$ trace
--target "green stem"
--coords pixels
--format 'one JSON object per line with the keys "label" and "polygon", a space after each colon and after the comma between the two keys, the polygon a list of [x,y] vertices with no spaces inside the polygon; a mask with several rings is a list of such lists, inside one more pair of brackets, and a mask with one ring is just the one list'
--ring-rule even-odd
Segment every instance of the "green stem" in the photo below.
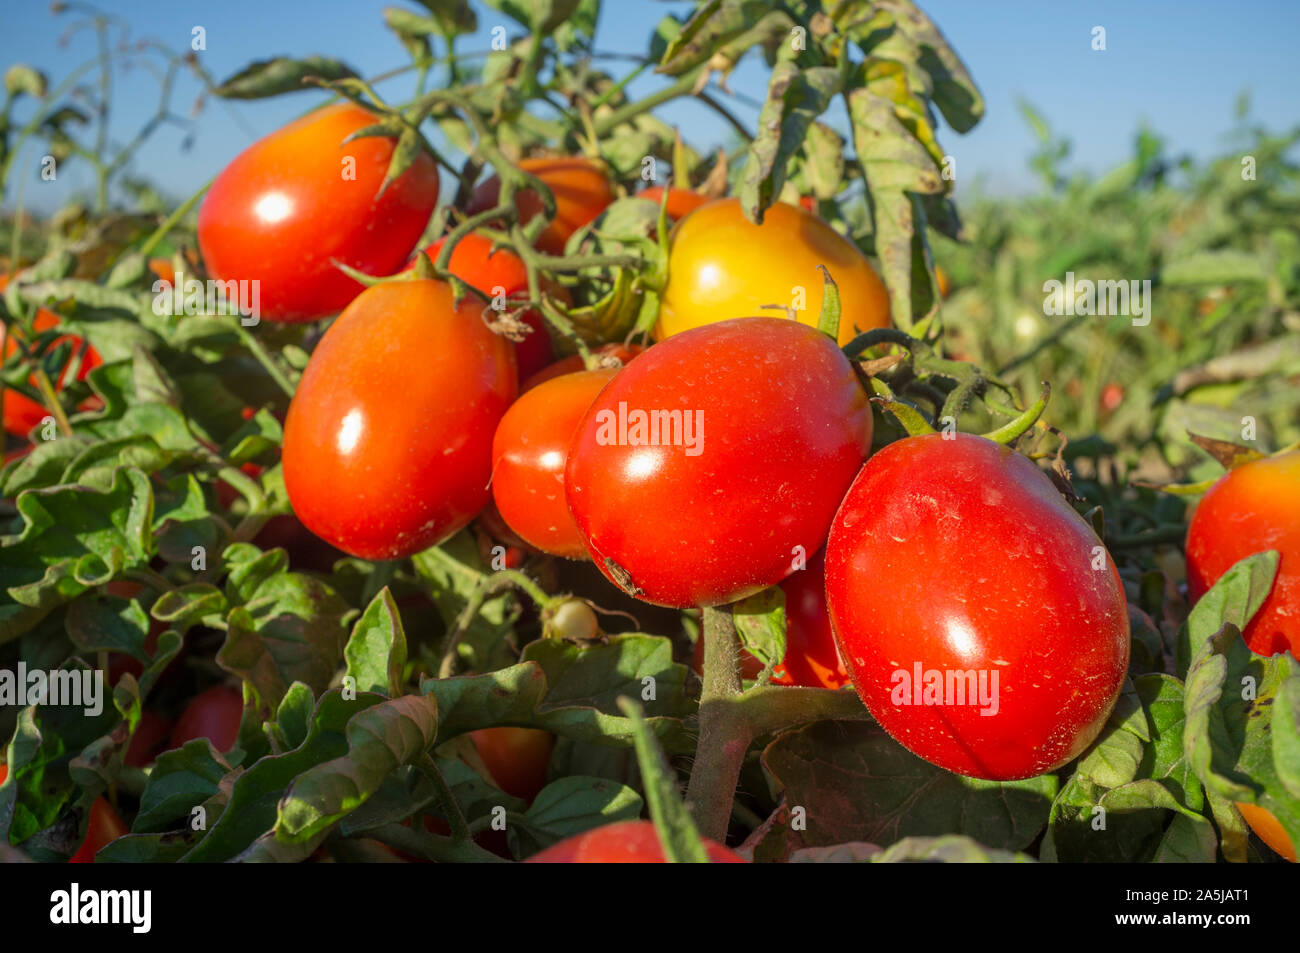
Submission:
{"label": "green stem", "polygon": [[603,137],[619,125],[653,109],[662,104],[687,93],[692,90],[701,72],[707,66],[702,64],[677,78],[675,82],[641,100],[626,104],[616,109],[606,116],[595,122],[595,128],[598,135]]}
{"label": "green stem", "polygon": [[724,840],[742,764],[752,738],[735,703],[741,692],[738,641],[730,606],[703,608],[703,637],[705,641],[702,691],[699,710],[700,733],[695,759],[685,801],[702,836],[720,841]]}
{"label": "green stem", "polygon": [[212,185],[215,177],[202,186],[165,219],[139,249],[140,255],[146,259],[161,240],[175,228],[181,220],[193,207]]}
{"label": "green stem", "polygon": [[236,332],[245,346],[259,363],[265,368],[272,379],[289,398],[293,398],[296,390],[295,385],[277,364],[274,358],[262,342],[241,321],[236,323]]}
{"label": "green stem", "polygon": [[414,765],[434,787],[450,828],[452,838],[457,841],[467,842],[472,840],[472,835],[466,820],[451,790],[434,761],[426,752]]}

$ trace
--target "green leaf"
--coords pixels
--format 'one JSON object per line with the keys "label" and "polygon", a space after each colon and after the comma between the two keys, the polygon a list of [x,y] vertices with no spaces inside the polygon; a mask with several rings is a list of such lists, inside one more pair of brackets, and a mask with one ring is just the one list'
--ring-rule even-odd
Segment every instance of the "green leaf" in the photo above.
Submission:
{"label": "green leaf", "polygon": [[277,824],[277,806],[297,777],[317,766],[346,755],[350,746],[345,730],[353,716],[385,701],[381,696],[360,693],[354,700],[345,700],[339,690],[332,689],[321,697],[313,713],[308,737],[300,746],[285,754],[263,757],[235,779],[227,806],[205,837],[183,859],[187,862],[216,862],[232,859]]}
{"label": "green leaf", "polygon": [[767,674],[785,658],[787,630],[784,591],[778,586],[772,586],[753,596],[735,603],[732,610],[737,632],[745,649],[762,663]]}
{"label": "green leaf", "polygon": [[407,657],[406,639],[399,610],[389,590],[386,586],[374,598],[354,627],[344,651],[347,667],[347,675],[354,678],[356,690],[397,696],[401,694],[402,673]]}
{"label": "green leaf", "polygon": [[1199,251],[1168,263],[1160,271],[1161,284],[1168,287],[1248,283],[1264,283],[1268,278],[1266,264],[1259,254],[1230,248],[1208,251]]}
{"label": "green leaf", "polygon": [[507,828],[512,852],[517,856],[526,857],[571,836],[609,824],[639,818],[643,805],[642,797],[632,788],[607,779],[578,776],[569,776],[549,784],[539,792],[526,812]]}
{"label": "green leaf", "polygon": [[842,88],[843,78],[839,70],[828,67],[818,67],[802,70],[793,62],[781,61],[773,69],[766,100],[760,111],[757,130],[741,180],[739,194],[742,207],[747,218],[761,224],[763,211],[777,199],[784,183],[790,158],[804,147],[815,119],[827,109],[831,100]]}
{"label": "green leaf", "polygon": [[135,833],[153,833],[172,829],[178,820],[188,821],[192,810],[219,793],[221,780],[231,773],[231,768],[205,737],[187,742],[182,747],[159,754],[140,799],[140,810],[131,829]]}
{"label": "green leaf", "polygon": [[215,95],[230,99],[257,99],[316,87],[304,84],[304,79],[310,75],[326,80],[335,80],[357,77],[357,73],[342,62],[331,58],[314,56],[302,59],[278,58],[253,62],[217,85],[214,90]]}
{"label": "green leaf", "polygon": [[1179,633],[1176,649],[1179,673],[1187,672],[1187,665],[1227,623],[1242,632],[1267,597],[1273,584],[1280,558],[1276,551],[1266,551],[1246,558],[1232,566],[1194,606]]}
{"label": "green leaf", "polygon": [[274,838],[281,843],[303,843],[326,831],[372,795],[397,766],[409,763],[423,755],[432,745],[437,732],[437,705],[434,697],[407,695],[378,704],[354,716],[346,726],[347,754],[309,769],[294,780],[279,806]]}
{"label": "green leaf", "polygon": [[763,751],[762,762],[785,792],[786,805],[804,810],[808,829],[797,832],[777,823],[755,852],[755,859],[773,855],[781,857],[801,847],[821,847],[858,840],[885,846],[907,837],[965,834],[991,847],[1018,851],[1032,843],[1047,820],[1058,782],[1052,774],[1017,782],[991,782],[954,775],[915,757],[873,723],[821,722],[782,734]]}
{"label": "green leaf", "polygon": [[147,476],[135,469],[117,470],[110,486],[104,491],[72,486],[27,490],[17,498],[17,509],[24,523],[19,535],[0,538],[0,584],[8,593],[0,601],[0,644],[24,633],[57,606],[73,599],[88,588],[114,579],[125,569],[144,567],[153,555],[151,529],[154,496]]}
{"label": "green leaf", "polygon": [[227,617],[227,636],[217,655],[218,665],[254,685],[264,705],[277,707],[293,681],[302,681],[318,696],[329,686],[342,659],[346,632],[344,620],[353,610],[326,584],[310,576],[286,571],[266,577],[251,591],[245,605],[232,610]]}
{"label": "green leaf", "polygon": [[267,723],[266,728],[273,741],[276,754],[298,747],[305,741],[309,731],[311,717],[315,703],[310,688],[301,682],[295,681],[289,687],[280,703],[275,716],[275,720]]}

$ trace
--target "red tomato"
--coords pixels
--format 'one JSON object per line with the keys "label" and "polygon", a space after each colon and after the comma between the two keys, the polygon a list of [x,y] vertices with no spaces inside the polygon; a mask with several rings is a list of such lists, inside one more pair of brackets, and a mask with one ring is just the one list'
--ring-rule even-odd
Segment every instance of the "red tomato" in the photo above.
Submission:
{"label": "red tomato", "polygon": [[[509,299],[522,296],[526,301],[529,291],[526,267],[521,259],[510,250],[503,248],[492,251],[491,239],[472,233],[461,239],[453,250],[448,267],[452,273],[479,291],[490,301],[499,293]],[[519,318],[533,329],[522,341],[514,343],[519,380],[523,380],[554,360],[554,348],[542,316],[532,309],[523,313]],[[444,237],[425,249],[429,258],[435,262],[445,243]],[[570,297],[562,286],[547,284],[547,291],[566,300]]]}
{"label": "red tomato", "polygon": [[151,258],[148,262],[148,269],[159,279],[169,285],[175,285],[175,269],[170,259],[164,258]]}
{"label": "red tomato", "polygon": [[[787,644],[784,659],[773,669],[771,684],[838,689],[848,684],[850,680],[839,656],[825,602],[824,553],[819,551],[808,563],[804,570],[795,572],[780,583],[784,594],[787,625]],[[741,676],[747,679],[756,679],[763,669],[757,658],[741,648]],[[703,638],[696,640],[693,665],[698,673],[703,671]]]}
{"label": "red tomato", "polygon": [[124,758],[124,765],[132,767],[143,767],[153,761],[158,750],[167,739],[172,726],[170,722],[153,710],[147,708],[142,711],[141,720],[131,740]]}
{"label": "red tomato", "polygon": [[344,143],[346,137],[379,121],[374,113],[350,103],[332,105],[295,121],[248,147],[223,170],[206,195],[198,217],[198,242],[209,273],[218,280],[260,281],[260,317],[273,321],[306,321],[339,311],[362,291],[362,286],[332,265],[332,259],[368,273],[384,275],[396,271],[411,254],[437,201],[439,181],[436,163],[422,152],[404,174],[378,195],[396,144],[390,137],[366,137]]}
{"label": "red tomato", "polygon": [[[571,355],[544,368],[523,380],[520,390],[521,394],[550,379],[584,370],[584,363],[581,355]],[[624,366],[645,349],[640,345],[629,345],[610,343],[596,349],[597,355],[617,358]]]}
{"label": "red tomato", "polygon": [[835,517],[826,551],[826,593],[835,636],[856,690],[881,727],[916,755],[955,773],[994,780],[1023,779],[1054,770],[1079,755],[1099,733],[1116,701],[1129,663],[1129,625],[1125,595],[1116,568],[1089,525],[1067,504],[1046,475],[1022,455],[976,435],[931,435],[903,439],[876,453],[855,480]]}
{"label": "red tomato", "polygon": [[94,801],[91,808],[86,838],[81,847],[67,862],[76,864],[93,863],[95,855],[109,843],[129,833],[129,829],[106,799],[101,797]]}
{"label": "red tomato", "polygon": [[298,518],[314,533],[345,552],[367,559],[399,559],[438,543],[468,524],[490,499],[491,441],[496,425],[515,396],[517,385],[513,353],[508,341],[489,330],[481,319],[484,302],[471,293],[454,306],[450,288],[442,281],[418,280],[383,283],[366,290],[330,327],[315,350],[292,400],[284,428],[283,471],[290,501]]}
{"label": "red tomato", "polygon": [[[24,438],[50,414],[44,405],[11,388],[3,388],[0,403],[3,407],[3,422],[5,431]],[[91,371],[102,363],[101,357],[93,347],[86,347],[77,376],[77,380],[84,380]],[[58,327],[60,319],[47,310],[38,309],[33,322],[35,331],[39,333]],[[3,348],[3,355],[6,360],[18,349],[17,342],[6,337],[6,327],[0,324],[0,344]],[[59,335],[51,346],[51,350],[64,342],[70,342],[74,349],[80,350],[85,343],[83,338],[75,335]],[[50,381],[57,390],[67,383],[67,364],[56,380]],[[80,406],[84,410],[99,406],[99,398],[90,398]],[[7,274],[0,277],[0,292],[4,291],[10,279]],[[36,382],[33,375],[28,382],[34,387]]]}
{"label": "red tomato", "polygon": [[[607,825],[571,837],[528,858],[527,863],[665,863],[664,854],[653,823],[647,820],[634,820]],[[728,848],[709,839],[703,839],[710,861],[714,863],[746,863],[745,859]]]}
{"label": "red tomato", "polygon": [[531,802],[545,785],[551,755],[555,745],[555,737],[548,732],[535,729],[505,726],[471,731],[471,737],[486,767],[500,789],[513,796]]}
{"label": "red tomato", "polygon": [[[604,165],[597,161],[585,158],[535,158],[520,160],[518,167],[539,179],[550,188],[556,201],[556,216],[537,239],[537,247],[548,254],[562,255],[567,239],[577,230],[596,219],[615,198]],[[466,210],[467,215],[477,214],[497,206],[500,187],[500,179],[494,175],[476,189]],[[530,189],[516,193],[515,200],[521,223],[526,223],[544,210],[540,197]]]}
{"label": "red tomato", "polygon": [[1252,651],[1263,656],[1287,651],[1300,656],[1300,450],[1235,467],[1218,480],[1204,496],[1193,514],[1186,541],[1189,595],[1195,602],[1236,562],[1260,551],[1277,550],[1281,557],[1273,588],[1243,634]]}
{"label": "red tomato", "polygon": [[498,511],[507,524],[528,544],[545,552],[573,559],[586,558],[587,552],[566,503],[564,477],[569,447],[580,422],[603,387],[619,372],[612,370],[579,371],[549,380],[520,397],[505,414],[495,432],[492,451],[492,495]]}
{"label": "red tomato", "polygon": [[785,319],[760,317],[726,321],[683,332],[649,349],[619,373],[597,397],[576,434],[566,473],[566,493],[572,513],[594,562],[611,581],[644,601],[674,607],[718,605],[751,595],[791,574],[797,549],[813,553],[822,546],[835,509],[871,446],[872,424],[866,395],[848,361],[832,341],[813,328]]}
{"label": "red tomato", "polygon": [[[708,197],[688,189],[669,187],[666,211],[667,215],[670,219],[680,219],[695,209],[711,201]],[[638,197],[650,200],[657,204],[661,202],[665,188],[661,186],[655,186],[641,192]]]}
{"label": "red tomato", "polygon": [[199,738],[207,738],[218,751],[225,752],[233,748],[237,740],[243,709],[242,692],[228,685],[216,685],[200,693],[193,698],[179,717],[171,733],[170,749],[179,748],[187,742]]}
{"label": "red tomato", "polygon": [[826,603],[824,553],[820,551],[808,561],[806,568],[788,577],[780,584],[785,596],[787,627],[787,650],[782,664],[775,669],[781,676],[780,684],[837,689],[849,684],[849,678],[835,642]]}

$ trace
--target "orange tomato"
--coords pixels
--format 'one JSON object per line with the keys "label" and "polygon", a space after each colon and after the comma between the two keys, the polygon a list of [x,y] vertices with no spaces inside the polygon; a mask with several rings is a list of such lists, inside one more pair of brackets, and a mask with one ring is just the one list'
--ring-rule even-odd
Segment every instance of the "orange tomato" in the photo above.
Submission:
{"label": "orange tomato", "polygon": [[[548,254],[562,254],[568,238],[579,229],[597,218],[615,198],[603,163],[585,158],[536,158],[520,160],[518,167],[541,180],[553,193],[556,203],[556,215],[537,240],[537,247]],[[494,175],[476,189],[466,209],[467,214],[472,215],[488,210],[497,204],[500,187],[500,179]],[[525,223],[543,211],[542,201],[534,191],[524,190],[515,194],[516,205],[521,223]]]}
{"label": "orange tomato", "polygon": [[[668,196],[666,207],[667,216],[671,219],[680,219],[701,206],[706,204],[710,201],[708,197],[688,189],[673,187],[667,187]],[[645,190],[639,194],[640,198],[651,200],[657,205],[661,202],[666,187],[656,186]]]}
{"label": "orange tomato", "polygon": [[1248,824],[1260,840],[1285,859],[1293,863],[1297,863],[1297,851],[1286,831],[1270,811],[1260,806],[1244,802],[1237,802],[1236,806]]}

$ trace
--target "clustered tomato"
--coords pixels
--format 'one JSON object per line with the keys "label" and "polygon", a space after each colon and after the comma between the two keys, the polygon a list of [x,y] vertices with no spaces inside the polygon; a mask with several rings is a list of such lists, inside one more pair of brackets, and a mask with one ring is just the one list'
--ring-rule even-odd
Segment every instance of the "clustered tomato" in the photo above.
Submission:
{"label": "clustered tomato", "polygon": [[[607,825],[573,836],[529,857],[527,863],[666,863],[662,846],[653,823],[646,820],[634,820]],[[745,859],[730,849],[709,839],[703,839],[710,863],[747,863]]]}
{"label": "clustered tomato", "polygon": [[586,557],[586,549],[566,503],[564,477],[570,444],[577,429],[601,389],[617,374],[614,370],[579,371],[548,380],[522,395],[506,412],[496,430],[492,450],[492,494],[498,511],[510,528],[532,546],[544,552],[575,559]]}
{"label": "clustered tomato", "polygon": [[[584,158],[532,158],[519,161],[518,167],[537,178],[551,190],[556,204],[556,215],[539,236],[536,244],[539,249],[550,254],[562,254],[569,236],[594,220],[615,199],[607,171],[601,162]],[[501,182],[494,174],[476,189],[466,209],[469,216],[493,209],[498,203]],[[515,193],[515,204],[520,222],[525,224],[544,210],[542,199],[534,190],[525,189]]]}
{"label": "clustered tomato", "polygon": [[396,147],[393,137],[374,136],[343,140],[379,122],[375,113],[346,102],[314,111],[251,145],[222,171],[205,196],[198,218],[198,244],[210,275],[222,281],[258,281],[260,317],[272,321],[307,321],[339,311],[362,291],[362,286],[333,265],[334,260],[369,274],[385,275],[396,271],[408,258],[426,226],[439,194],[437,165],[425,151],[418,154],[408,169],[379,194]]}
{"label": "clustered tomato", "polygon": [[655,345],[622,370],[599,394],[580,426],[571,447],[565,482],[570,509],[593,561],[612,582],[646,602],[678,607],[718,605],[751,595],[791,574],[798,554],[814,552],[823,544],[834,511],[871,445],[872,423],[866,395],[849,361],[825,335],[803,324],[775,318],[744,318],[695,328]]}
{"label": "clustered tomato", "polygon": [[818,265],[825,265],[838,287],[842,306],[838,340],[843,346],[861,332],[890,324],[888,292],[870,263],[856,246],[811,212],[780,202],[767,209],[761,226],[746,220],[738,198],[715,200],[695,210],[676,225],[671,236],[667,281],[655,334],[661,340],[695,327],[727,319],[763,315],[778,318],[783,312],[764,308],[769,305],[794,307],[800,322],[816,327],[820,314],[825,279]]}
{"label": "clustered tomato", "polygon": [[1057,768],[1079,755],[1097,737],[1117,699],[1129,662],[1129,622],[1124,590],[1112,560],[1088,524],[1066,502],[1045,474],[1024,456],[979,436],[934,434],[903,439],[878,451],[862,469],[837,512],[826,549],[826,593],[834,634],[856,690],[878,723],[905,747],[930,762],[960,774],[995,780],[1026,779]]}
{"label": "clustered tomato", "polygon": [[448,284],[428,279],[382,283],[365,290],[339,317],[321,339],[297,387],[284,427],[283,471],[290,502],[302,524],[337,548],[364,559],[394,559],[407,556],[445,539],[469,523],[488,502],[492,435],[517,390],[514,356],[507,340],[488,329],[481,318],[485,303],[473,292],[456,304]]}
{"label": "clustered tomato", "polygon": [[1281,557],[1272,589],[1242,635],[1253,652],[1270,656],[1285,651],[1300,654],[1300,450],[1239,465],[1220,478],[1203,497],[1191,518],[1186,541],[1188,589],[1195,602],[1236,562],[1256,553],[1275,549]]}

